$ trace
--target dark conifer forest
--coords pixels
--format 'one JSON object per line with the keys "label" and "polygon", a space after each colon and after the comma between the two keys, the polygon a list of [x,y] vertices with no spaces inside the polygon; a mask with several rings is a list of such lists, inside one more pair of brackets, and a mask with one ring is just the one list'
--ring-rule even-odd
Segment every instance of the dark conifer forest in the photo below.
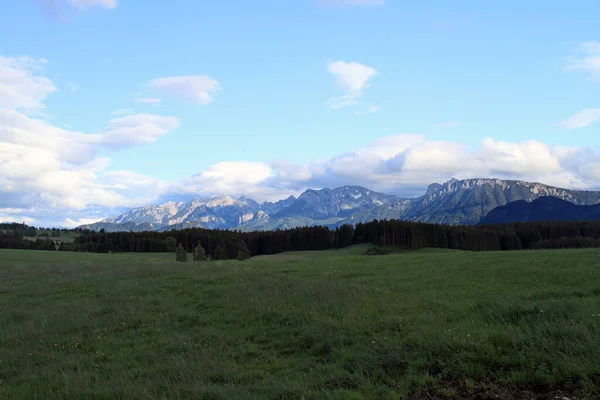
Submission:
{"label": "dark conifer forest", "polygon": [[319,250],[342,248],[355,244],[370,243],[377,246],[399,246],[411,249],[440,248],[474,251],[486,251],[600,247],[600,221],[560,221],[471,226],[458,226],[440,225],[393,220],[375,220],[367,223],[360,223],[355,226],[346,225],[333,229],[320,226],[298,228],[286,230],[243,232],[227,230],[210,230],[198,228],[164,232],[100,232],[80,230],[72,242],[56,242],[50,237],[36,237],[36,229],[23,224],[0,224],[0,248],[94,252],[98,253],[121,252],[174,252],[179,244],[189,253],[200,243],[211,260],[236,259],[240,253],[252,256],[278,253],[286,251]]}

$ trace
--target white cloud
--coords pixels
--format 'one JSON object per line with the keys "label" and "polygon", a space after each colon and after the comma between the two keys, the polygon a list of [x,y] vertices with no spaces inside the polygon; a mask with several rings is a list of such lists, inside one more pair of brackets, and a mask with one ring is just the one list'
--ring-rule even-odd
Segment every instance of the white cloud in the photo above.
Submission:
{"label": "white cloud", "polygon": [[205,170],[188,178],[181,183],[174,186],[174,189],[179,193],[202,193],[210,195],[231,194],[239,193],[240,187],[245,187],[251,189],[246,193],[251,195],[254,191],[252,187],[258,185],[271,177],[272,171],[271,167],[267,163],[239,161],[241,162],[222,162],[212,165]]}
{"label": "white cloud", "polygon": [[547,144],[537,141],[532,140],[515,143],[511,143],[503,141],[497,141],[491,138],[486,138],[481,141],[479,149],[473,154],[479,162],[484,171],[492,174],[496,171],[505,175],[530,176],[549,175],[562,172],[559,158],[555,155],[553,151]]}
{"label": "white cloud", "polygon": [[[12,144],[2,143],[0,154],[0,186],[3,200],[0,204],[0,216],[10,216],[17,220],[27,217],[46,222],[50,218],[39,209],[58,208],[49,215],[62,215],[55,223],[69,226],[83,219],[95,220],[120,213],[123,207],[132,207],[154,203],[168,195],[182,195],[189,198],[200,195],[247,195],[259,201],[283,199],[291,194],[297,195],[307,188],[334,187],[351,184],[385,192],[411,196],[421,195],[431,182],[443,182],[451,178],[491,177],[537,181],[562,187],[587,189],[600,187],[600,154],[585,147],[552,147],[540,141],[509,142],[488,138],[481,140],[478,148],[471,150],[462,143],[450,141],[429,141],[423,135],[399,134],[378,139],[355,151],[303,164],[280,161],[271,163],[236,161],[216,163],[180,182],[171,184],[149,176],[129,171],[105,171],[110,160],[94,156],[94,148],[81,148],[89,153],[83,160],[79,160],[67,151],[62,154],[59,146]],[[49,131],[58,141],[74,138],[71,133],[61,135],[59,131],[46,130],[39,133],[47,136]],[[143,116],[135,116],[132,125],[149,121]]]}
{"label": "white cloud", "polygon": [[65,218],[63,222],[59,225],[62,227],[69,228],[75,228],[80,226],[83,225],[93,224],[94,223],[99,222],[105,218],[77,218],[73,219],[69,218]]}
{"label": "white cloud", "polygon": [[355,152],[358,155],[363,156],[368,154],[372,154],[384,160],[389,159],[402,152],[416,145],[425,141],[425,137],[423,135],[415,134],[398,134],[395,135],[384,137],[377,139],[368,144],[365,148],[360,149]]}
{"label": "white cloud", "polygon": [[[421,135],[401,134],[380,138],[354,151],[302,164],[280,161],[270,163],[235,161],[217,163],[177,183],[169,183],[151,176],[130,171],[109,171],[110,160],[105,153],[113,150],[150,143],[177,128],[180,122],[174,117],[149,114],[127,114],[133,110],[121,110],[98,133],[87,133],[56,127],[49,122],[25,113],[43,108],[45,97],[56,89],[52,81],[42,75],[43,60],[3,57],[0,63],[0,108],[0,220],[17,221],[33,221],[37,224],[71,226],[82,221],[95,221],[120,212],[127,208],[153,203],[167,194],[182,194],[190,197],[202,194],[248,195],[260,201],[281,199],[309,188],[334,187],[349,184],[358,184],[376,190],[403,195],[423,194],[428,184],[453,178],[493,177],[537,181],[558,186],[584,189],[600,187],[600,154],[586,147],[552,147],[540,141],[507,142],[491,138],[482,139],[474,151],[457,141],[432,141]],[[374,74],[367,68],[332,68],[347,96],[358,98]]]}
{"label": "white cloud", "polygon": [[477,149],[470,151],[464,144],[450,141],[429,141],[420,135],[401,134],[379,139],[359,150],[302,165],[284,162],[266,163],[237,162],[216,164],[167,190],[192,195],[203,193],[210,195],[221,194],[239,195],[244,194],[254,196],[258,201],[280,199],[310,188],[333,187],[358,184],[376,190],[403,195],[420,195],[432,182],[443,182],[454,177],[460,179],[480,177],[491,177],[537,181],[562,187],[581,188],[600,188],[600,154],[585,148],[551,147],[539,141],[511,142],[499,141],[492,138],[484,138]]}
{"label": "white cloud", "polygon": [[[31,206],[81,210],[94,205],[110,207],[121,206],[125,203],[134,204],[149,198],[147,192],[153,192],[163,186],[158,180],[151,178],[142,181],[151,183],[145,188],[139,188],[140,175],[132,174],[119,174],[119,183],[115,182],[114,172],[104,171],[111,161],[96,155],[104,146],[131,146],[153,140],[154,135],[165,133],[157,130],[165,127],[152,125],[152,119],[140,116],[140,126],[131,121],[128,125],[117,121],[109,125],[110,129],[101,134],[83,134],[59,129],[21,115],[21,120],[6,118],[6,113],[0,111],[0,192],[9,200],[9,204],[0,203],[1,207],[18,207]],[[146,126],[150,130],[149,134],[138,134],[140,127]],[[11,129],[20,134],[11,137]],[[114,138],[120,131],[123,137]],[[164,124],[162,120],[156,124]]]}
{"label": "white cloud", "polygon": [[43,102],[48,95],[53,92],[58,90],[51,80],[41,75],[46,60],[27,57],[15,57],[11,58],[0,55],[0,108],[11,108],[31,111],[36,109],[43,108]]}
{"label": "white cloud", "polygon": [[447,141],[429,141],[422,135],[400,134],[378,139],[363,148],[323,160],[316,160],[303,165],[280,161],[271,163],[239,162],[218,163],[195,175],[167,189],[165,193],[187,194],[191,197],[199,194],[214,195],[222,194],[237,195],[248,195],[259,201],[281,199],[309,188],[335,187],[345,185],[362,185],[369,188],[395,194],[413,196],[422,194],[430,183],[443,182],[454,177],[460,179],[480,177],[491,177],[537,181],[562,187],[581,188],[600,188],[600,154],[585,148],[551,147],[539,141],[509,142],[486,138],[481,141],[478,149],[470,150],[462,143]]}
{"label": "white cloud", "polygon": [[110,120],[101,135],[94,136],[96,143],[106,146],[112,147],[116,146],[120,148],[150,143],[156,140],[161,136],[173,130],[179,126],[179,121],[174,117],[168,117],[151,114],[134,114]]}
{"label": "white cloud", "polygon": [[334,6],[361,6],[365,7],[376,6],[385,4],[385,0],[318,0],[319,3],[323,5]]}
{"label": "white cloud", "polygon": [[362,91],[370,86],[368,82],[373,77],[377,75],[377,71],[373,68],[356,62],[346,62],[342,60],[328,63],[328,71],[334,76],[335,82],[346,94],[328,99],[327,105],[331,109],[337,109],[358,104]]}
{"label": "white cloud", "polygon": [[594,78],[600,78],[600,42],[592,41],[582,43],[579,47],[576,55],[569,57],[568,61],[569,63],[566,69],[589,73]]}
{"label": "white cloud", "polygon": [[203,193],[210,195],[222,194],[254,196],[258,201],[280,199],[310,188],[334,187],[351,184],[402,195],[420,195],[432,182],[443,182],[454,177],[460,179],[480,177],[491,177],[537,181],[562,187],[581,188],[600,188],[600,154],[585,148],[551,147],[539,141],[509,142],[486,138],[481,141],[478,149],[470,150],[462,143],[447,141],[428,141],[423,135],[401,134],[379,139],[356,151],[304,164],[295,164],[281,161],[268,164],[247,162],[218,163],[167,190],[192,195]]}
{"label": "white cloud", "polygon": [[13,214],[17,213],[21,213],[26,210],[19,208],[0,208],[0,214],[4,214],[9,213]]}
{"label": "white cloud", "polygon": [[369,79],[377,75],[377,71],[374,68],[360,64],[356,62],[351,62],[337,61],[328,63],[328,69],[331,74],[334,75],[336,83],[344,90],[351,93],[359,92],[363,90],[368,84]]}
{"label": "white cloud", "polygon": [[61,12],[62,5],[67,5],[81,11],[97,6],[109,9],[114,9],[117,5],[117,0],[37,0],[40,5],[44,7],[47,12],[53,17],[59,19],[65,19]]}
{"label": "white cloud", "polygon": [[334,97],[328,100],[326,104],[330,110],[333,110],[357,105],[359,102],[359,93],[352,93],[354,94],[345,95]]}
{"label": "white cloud", "polygon": [[580,111],[573,115],[560,122],[558,125],[560,128],[569,130],[583,128],[588,126],[592,124],[600,119],[600,108],[589,108]]}
{"label": "white cloud", "polygon": [[36,222],[35,218],[28,217],[14,214],[7,214],[0,211],[0,223],[24,223],[30,225]]}
{"label": "white cloud", "polygon": [[192,76],[179,76],[165,77],[152,80],[149,83],[150,88],[160,94],[166,96],[170,96],[178,98],[200,105],[205,105],[214,101],[214,96],[221,91],[221,87],[218,81],[210,77],[201,75],[194,75]]}
{"label": "white cloud", "polygon": [[112,9],[117,6],[117,0],[67,0],[70,4],[80,9],[83,9],[95,6],[100,6],[105,8]]}
{"label": "white cloud", "polygon": [[[37,221],[53,221],[60,224],[66,218],[88,218],[94,209],[132,206],[155,199],[167,185],[158,179],[129,171],[106,171],[111,159],[99,156],[101,151],[118,149],[150,143],[179,126],[179,121],[173,117],[148,114],[134,114],[111,119],[100,133],[85,133],[57,127],[42,119],[24,114],[21,109],[26,110],[44,108],[43,100],[55,85],[43,76],[33,75],[39,61],[33,62],[27,58],[3,58],[4,73],[2,83],[2,101],[8,98],[0,107],[0,218],[13,219],[33,218]],[[60,220],[52,219],[55,215],[62,215]]]}
{"label": "white cloud", "polygon": [[119,109],[112,112],[111,111],[111,115],[128,115],[133,113],[135,111],[131,108],[126,108],[124,109]]}
{"label": "white cloud", "polygon": [[138,98],[134,100],[136,103],[140,103],[149,104],[157,107],[161,105],[162,101],[162,99],[158,98],[151,98],[145,97],[147,98]]}
{"label": "white cloud", "polygon": [[101,148],[124,148],[149,143],[174,129],[180,124],[176,118],[149,114],[135,114],[117,118],[110,120],[107,125],[100,133],[88,134],[62,129],[51,125],[44,121],[26,116],[17,111],[0,109],[0,143],[7,146],[4,150],[9,149],[9,146],[20,146],[54,154],[62,161],[74,164],[79,164],[90,161]]}
{"label": "white cloud", "polygon": [[79,86],[77,84],[73,83],[68,83],[69,89],[70,87],[71,92],[77,92],[79,90]]}
{"label": "white cloud", "polygon": [[84,164],[84,167],[89,170],[93,172],[100,172],[106,169],[112,162],[112,160],[108,158],[104,157],[98,157]]}

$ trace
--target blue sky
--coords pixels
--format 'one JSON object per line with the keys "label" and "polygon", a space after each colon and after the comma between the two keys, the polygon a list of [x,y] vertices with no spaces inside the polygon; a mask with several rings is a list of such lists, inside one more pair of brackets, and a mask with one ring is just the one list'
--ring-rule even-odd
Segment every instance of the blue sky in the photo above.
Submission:
{"label": "blue sky", "polygon": [[175,198],[223,194],[252,196],[260,201],[282,198],[309,188],[357,184],[392,193],[418,196],[429,183],[448,179],[489,176],[541,181],[563,187],[600,188],[599,128],[600,124],[600,4],[596,1],[516,1],[494,2],[468,1],[323,0],[205,1],[171,0],[24,0],[5,5],[0,15],[0,220],[25,220],[34,224],[72,225],[112,215],[122,209]]}

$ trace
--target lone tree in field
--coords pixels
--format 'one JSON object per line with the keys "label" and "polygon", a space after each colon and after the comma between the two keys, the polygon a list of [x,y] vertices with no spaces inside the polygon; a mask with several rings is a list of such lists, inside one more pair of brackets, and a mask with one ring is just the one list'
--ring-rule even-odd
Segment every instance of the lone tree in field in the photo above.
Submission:
{"label": "lone tree in field", "polygon": [[207,261],[206,253],[200,242],[198,242],[198,243],[194,250],[193,260],[199,262],[203,261]]}
{"label": "lone tree in field", "polygon": [[177,246],[176,253],[176,261],[185,262],[187,261],[187,253],[181,244],[181,243]]}

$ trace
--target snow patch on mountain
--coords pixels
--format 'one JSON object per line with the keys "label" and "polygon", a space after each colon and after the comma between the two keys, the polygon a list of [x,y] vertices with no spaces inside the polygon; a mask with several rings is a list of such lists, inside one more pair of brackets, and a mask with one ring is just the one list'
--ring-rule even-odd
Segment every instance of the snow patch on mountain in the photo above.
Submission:
{"label": "snow patch on mountain", "polygon": [[209,200],[206,204],[207,207],[212,208],[219,207],[232,206],[238,203],[238,202],[231,197],[229,196],[222,196]]}
{"label": "snow patch on mountain", "polygon": [[255,214],[253,213],[245,213],[238,218],[238,223],[241,224],[245,222],[249,221],[254,218]]}

